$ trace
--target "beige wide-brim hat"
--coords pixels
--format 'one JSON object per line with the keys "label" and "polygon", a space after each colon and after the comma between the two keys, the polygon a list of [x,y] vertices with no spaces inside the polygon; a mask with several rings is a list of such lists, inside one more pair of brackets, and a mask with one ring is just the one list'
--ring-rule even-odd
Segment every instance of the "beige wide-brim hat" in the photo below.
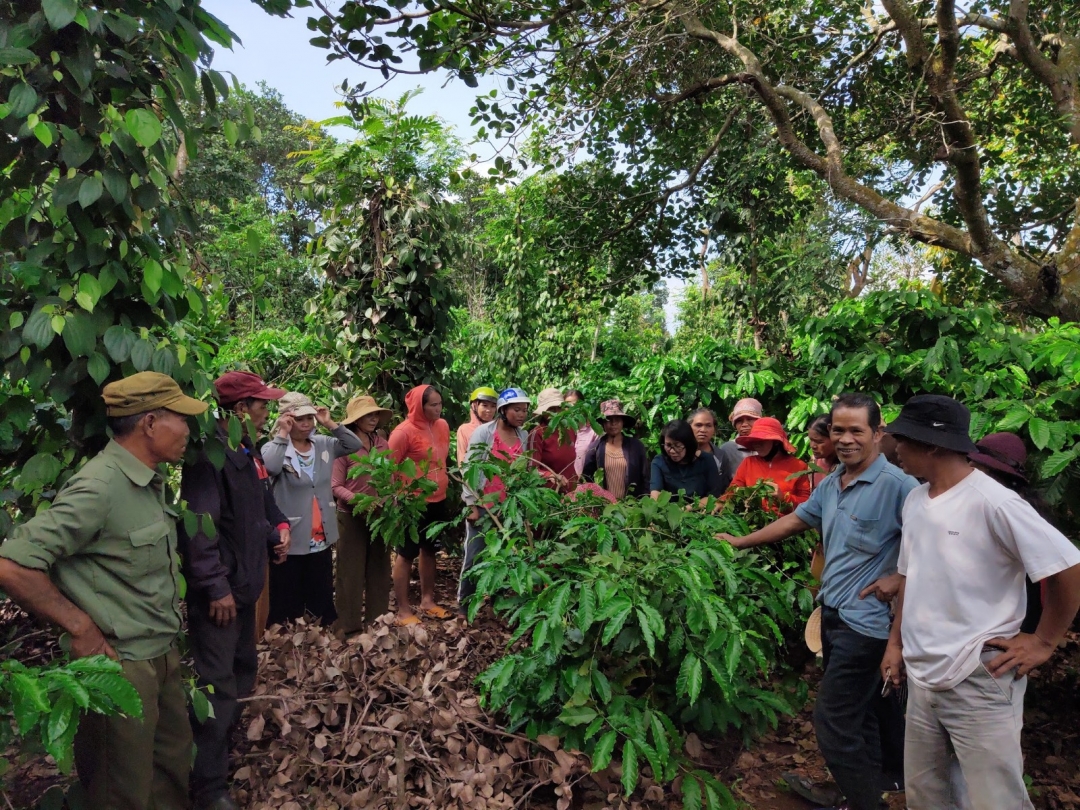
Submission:
{"label": "beige wide-brim hat", "polygon": [[549,412],[554,408],[561,408],[564,404],[564,398],[562,392],[556,388],[546,388],[541,391],[538,396],[538,405],[535,414],[542,415]]}
{"label": "beige wide-brim hat", "polygon": [[379,415],[378,427],[384,427],[389,421],[393,414],[391,410],[379,406],[373,397],[364,395],[353,399],[348,403],[345,417],[340,421],[347,426],[353,424],[364,417],[374,413]]}
{"label": "beige wide-brim hat", "polygon": [[299,392],[293,392],[289,391],[279,401],[279,415],[288,415],[298,418],[306,416],[316,416],[317,410],[310,398]]}
{"label": "beige wide-brim hat", "polygon": [[812,613],[807,622],[804,633],[805,642],[807,646],[815,655],[821,653],[823,648],[821,629],[822,609],[819,605]]}

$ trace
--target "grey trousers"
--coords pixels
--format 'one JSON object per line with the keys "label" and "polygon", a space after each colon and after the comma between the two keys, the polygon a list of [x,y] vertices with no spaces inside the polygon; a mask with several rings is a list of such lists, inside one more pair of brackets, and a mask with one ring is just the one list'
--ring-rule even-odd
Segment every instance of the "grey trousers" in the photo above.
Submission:
{"label": "grey trousers", "polygon": [[464,557],[459,578],[458,596],[459,610],[465,612],[468,608],[468,600],[472,598],[476,591],[476,581],[465,574],[473,567],[480,552],[486,548],[485,533],[490,526],[490,521],[485,521],[482,516],[480,521],[475,522],[466,520],[466,537],[464,549]]}
{"label": "grey trousers", "polygon": [[906,721],[905,772],[907,807],[913,810],[1033,810],[1023,778],[1023,762],[1020,739],[1023,722],[1023,701],[1028,679],[1015,677],[1014,670],[995,679],[984,666],[1001,652],[987,649],[982,654],[982,663],[968,678],[949,691],[931,691],[910,683]]}

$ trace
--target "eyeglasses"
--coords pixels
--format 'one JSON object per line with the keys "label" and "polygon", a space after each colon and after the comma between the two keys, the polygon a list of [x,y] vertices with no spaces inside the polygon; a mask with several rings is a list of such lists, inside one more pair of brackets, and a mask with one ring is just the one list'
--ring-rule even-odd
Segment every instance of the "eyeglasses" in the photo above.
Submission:
{"label": "eyeglasses", "polygon": [[674,453],[685,452],[685,445],[678,443],[672,443],[664,442],[664,448],[669,452]]}

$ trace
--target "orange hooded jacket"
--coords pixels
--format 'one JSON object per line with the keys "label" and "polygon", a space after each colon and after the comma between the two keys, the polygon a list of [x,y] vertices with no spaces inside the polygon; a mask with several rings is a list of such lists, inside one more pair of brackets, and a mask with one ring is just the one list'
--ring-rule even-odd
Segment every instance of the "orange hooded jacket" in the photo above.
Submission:
{"label": "orange hooded jacket", "polygon": [[476,413],[470,402],[470,418],[469,422],[463,424],[457,429],[456,448],[456,458],[458,465],[463,464],[467,456],[469,441],[476,428],[483,424]]}
{"label": "orange hooded jacket", "polygon": [[406,395],[405,400],[408,412],[405,420],[393,430],[389,438],[389,448],[396,463],[400,463],[408,457],[418,464],[427,460],[429,466],[426,477],[437,484],[437,490],[426,498],[427,502],[434,503],[445,500],[448,481],[446,465],[450,441],[449,425],[443,418],[431,423],[426,417],[423,408],[423,396],[429,385],[413,387]]}

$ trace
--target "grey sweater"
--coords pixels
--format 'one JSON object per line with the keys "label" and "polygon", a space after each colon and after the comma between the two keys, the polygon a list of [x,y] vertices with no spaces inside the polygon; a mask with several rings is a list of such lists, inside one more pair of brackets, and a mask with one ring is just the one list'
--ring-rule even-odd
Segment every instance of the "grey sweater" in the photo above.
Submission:
{"label": "grey sweater", "polygon": [[338,540],[338,529],[331,483],[334,459],[357,452],[362,446],[359,438],[346,427],[339,425],[330,435],[313,435],[311,439],[314,455],[314,479],[292,468],[285,457],[290,444],[289,439],[276,436],[262,448],[262,458],[271,477],[276,504],[289,520],[292,534],[289,555],[309,554],[312,529],[313,499],[318,498],[327,545],[331,545]]}

